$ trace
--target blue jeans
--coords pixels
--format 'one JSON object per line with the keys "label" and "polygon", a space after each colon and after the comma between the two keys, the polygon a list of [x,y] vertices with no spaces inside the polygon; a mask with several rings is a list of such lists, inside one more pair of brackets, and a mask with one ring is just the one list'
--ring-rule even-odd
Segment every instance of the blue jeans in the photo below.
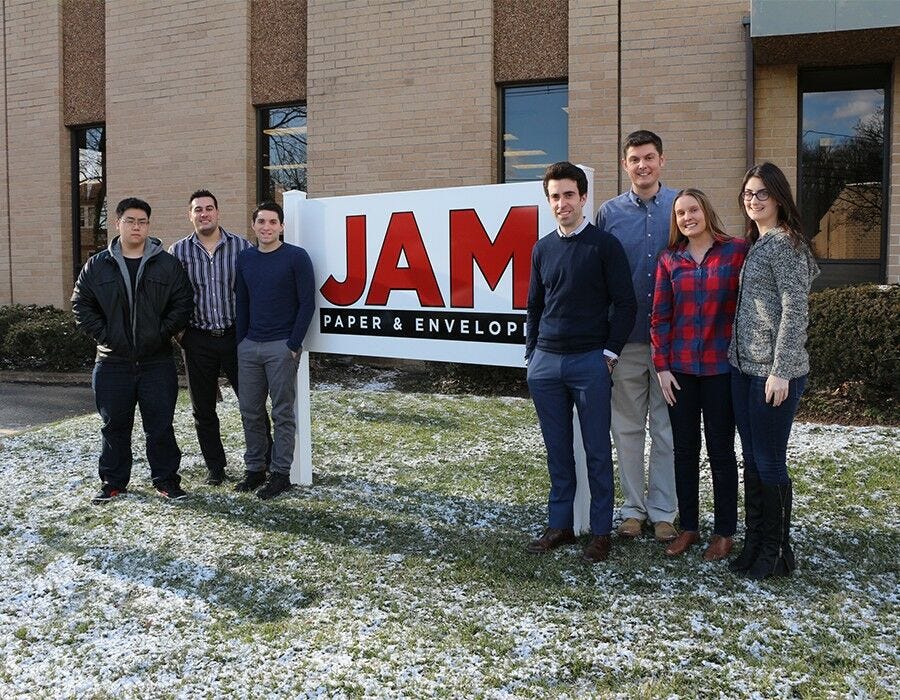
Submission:
{"label": "blue jeans", "polygon": [[735,418],[743,449],[744,468],[758,473],[761,483],[771,485],[786,485],[789,481],[786,460],[786,449],[795,413],[807,381],[807,375],[790,380],[787,398],[777,407],[765,402],[765,385],[767,378],[747,375],[732,367],[732,394]]}
{"label": "blue jeans", "polygon": [[734,446],[735,426],[731,393],[731,376],[728,372],[710,376],[699,376],[672,372],[681,388],[675,392],[676,404],[668,408],[673,431],[675,476],[680,525],[683,530],[695,531],[699,530],[699,471],[701,438],[700,434],[701,414],[712,476],[714,504],[714,534],[730,538],[736,531],[738,478]]}
{"label": "blue jeans", "polygon": [[614,490],[610,436],[610,409],[611,379],[602,350],[573,354],[554,354],[535,349],[528,364],[527,379],[539,421],[547,452],[547,462],[551,485],[548,502],[549,528],[573,528],[573,507],[576,490],[576,477],[573,438],[573,405],[577,407],[586,458],[589,488],[591,496],[590,523],[592,535],[608,535],[612,528]]}
{"label": "blue jeans", "polygon": [[176,368],[172,359],[140,363],[103,361],[95,363],[92,379],[96,405],[103,422],[101,427],[102,445],[99,461],[99,477],[116,488],[125,489],[129,483],[133,460],[131,439],[136,407],[139,407],[146,440],[146,453],[154,485],[168,482],[181,483],[177,471],[180,465],[181,453],[176,441],[173,425],[173,420],[178,390]]}
{"label": "blue jeans", "polygon": [[240,392],[238,397],[245,437],[245,470],[250,471],[265,471],[268,442],[268,419],[266,413],[266,396],[271,398],[274,433],[270,468],[272,472],[289,475],[292,463],[296,438],[296,419],[294,407],[296,395],[296,378],[300,357],[294,358],[285,340],[259,342],[244,338],[239,344],[237,349]]}

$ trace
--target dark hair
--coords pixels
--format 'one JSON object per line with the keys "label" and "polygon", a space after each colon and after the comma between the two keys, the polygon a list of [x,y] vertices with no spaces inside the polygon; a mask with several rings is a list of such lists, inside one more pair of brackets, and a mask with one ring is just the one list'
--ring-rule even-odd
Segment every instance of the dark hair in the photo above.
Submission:
{"label": "dark hair", "polygon": [[117,204],[115,212],[117,218],[120,218],[127,209],[139,209],[144,211],[149,219],[151,215],[151,207],[146,201],[133,197],[129,197],[122,200]]}
{"label": "dark hair", "polygon": [[747,240],[752,243],[759,239],[759,231],[757,225],[747,216],[743,193],[750,178],[757,177],[762,181],[771,198],[777,203],[777,223],[785,229],[795,247],[804,242],[808,242],[802,230],[801,218],[795,203],[787,178],[779,167],[768,161],[749,168],[743,179],[739,196],[739,202],[742,208],[747,224]]}
{"label": "dark hair", "polygon": [[653,132],[648,130],[636,130],[627,135],[622,146],[622,152],[623,158],[627,157],[627,152],[629,148],[636,147],[647,144],[653,144],[660,156],[663,152],[663,147],[661,138]]}
{"label": "dark hair", "polygon": [[585,195],[587,192],[587,178],[585,172],[577,166],[567,161],[561,161],[548,166],[543,177],[543,188],[545,196],[549,196],[548,187],[549,180],[555,180],[570,179],[575,181],[578,189],[579,195]]}
{"label": "dark hair", "polygon": [[209,190],[205,189],[199,189],[192,193],[189,198],[189,204],[195,199],[204,197],[208,197],[212,199],[214,203],[215,208],[218,209],[218,204],[217,199]]}
{"label": "dark hair", "polygon": [[258,204],[251,217],[251,222],[255,220],[259,212],[264,210],[267,211],[274,211],[278,215],[279,223],[283,225],[284,221],[284,213],[282,207],[274,201],[263,201]]}
{"label": "dark hair", "polygon": [[732,238],[726,232],[707,195],[701,190],[694,188],[686,188],[679,191],[674,198],[672,208],[670,220],[670,232],[668,242],[668,249],[676,249],[685,247],[689,239],[678,229],[675,211],[675,205],[678,199],[684,196],[691,196],[697,201],[703,212],[707,228],[715,241],[724,242]]}

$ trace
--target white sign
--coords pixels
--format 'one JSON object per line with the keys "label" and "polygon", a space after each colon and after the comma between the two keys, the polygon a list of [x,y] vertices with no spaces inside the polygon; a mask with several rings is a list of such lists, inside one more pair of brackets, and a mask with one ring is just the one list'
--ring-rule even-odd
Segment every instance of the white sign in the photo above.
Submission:
{"label": "white sign", "polygon": [[532,247],[539,238],[557,227],[539,181],[524,183],[440,189],[305,200],[303,193],[285,193],[286,240],[303,246],[311,257],[316,276],[316,312],[304,342],[307,351],[506,366],[523,366],[526,307]]}

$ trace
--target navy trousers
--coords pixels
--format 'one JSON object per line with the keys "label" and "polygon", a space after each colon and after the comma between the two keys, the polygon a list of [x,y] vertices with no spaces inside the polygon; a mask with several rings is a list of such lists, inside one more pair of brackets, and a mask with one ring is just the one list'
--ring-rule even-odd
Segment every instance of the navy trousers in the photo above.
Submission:
{"label": "navy trousers", "polygon": [[573,354],[557,354],[535,349],[528,364],[527,380],[536,410],[547,452],[547,461],[551,485],[548,503],[550,528],[572,528],[576,478],[573,439],[573,407],[577,407],[579,420],[586,457],[589,489],[591,494],[590,521],[591,532],[595,535],[608,535],[612,528],[614,489],[610,435],[610,415],[611,379],[602,350]]}
{"label": "navy trousers", "polygon": [[699,473],[701,438],[701,413],[712,477],[714,504],[714,534],[730,538],[736,531],[738,478],[734,445],[735,423],[732,405],[730,372],[705,377],[672,372],[681,388],[675,392],[676,404],[668,408],[673,431],[675,478],[681,530],[697,531],[699,527]]}
{"label": "navy trousers", "polygon": [[765,383],[767,378],[747,375],[732,367],[732,394],[735,418],[742,444],[744,468],[757,472],[761,481],[769,485],[786,485],[789,481],[786,460],[786,449],[795,413],[807,381],[807,375],[790,380],[787,398],[777,407],[765,402]]}
{"label": "navy trousers", "polygon": [[133,461],[132,448],[132,433],[136,407],[139,408],[146,441],[146,454],[154,484],[180,482],[178,471],[182,454],[176,442],[173,420],[178,390],[176,368],[172,358],[143,363],[103,361],[95,363],[92,380],[97,409],[102,419],[102,444],[99,462],[99,477],[116,488],[125,489],[129,483]]}

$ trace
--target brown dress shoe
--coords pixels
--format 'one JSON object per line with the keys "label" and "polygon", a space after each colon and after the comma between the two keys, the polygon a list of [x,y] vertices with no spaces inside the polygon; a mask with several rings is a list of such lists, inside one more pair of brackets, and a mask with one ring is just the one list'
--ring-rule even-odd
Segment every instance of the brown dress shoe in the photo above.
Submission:
{"label": "brown dress shoe", "polygon": [[583,561],[593,564],[601,562],[607,559],[609,555],[611,547],[611,539],[609,535],[593,535],[590,542],[585,548],[582,555]]}
{"label": "brown dress shoe", "polygon": [[683,554],[694,544],[700,539],[697,531],[684,531],[668,544],[664,551],[665,555],[669,557],[675,557]]}
{"label": "brown dress shoe", "polygon": [[639,537],[642,533],[642,529],[643,521],[636,518],[627,518],[621,523],[617,529],[617,533],[619,536],[633,539]]}
{"label": "brown dress shoe", "polygon": [[728,556],[732,549],[733,545],[733,538],[729,537],[725,537],[718,535],[713,535],[708,546],[705,550],[702,556],[705,561],[716,561],[724,559]]}
{"label": "brown dress shoe", "polygon": [[660,542],[668,542],[676,539],[678,533],[672,523],[664,521],[661,521],[654,523],[654,531],[655,539]]}
{"label": "brown dress shoe", "polygon": [[539,554],[548,552],[560,546],[567,544],[573,544],[577,541],[572,528],[565,529],[551,528],[547,528],[544,532],[541,537],[530,542],[527,546],[528,552]]}

